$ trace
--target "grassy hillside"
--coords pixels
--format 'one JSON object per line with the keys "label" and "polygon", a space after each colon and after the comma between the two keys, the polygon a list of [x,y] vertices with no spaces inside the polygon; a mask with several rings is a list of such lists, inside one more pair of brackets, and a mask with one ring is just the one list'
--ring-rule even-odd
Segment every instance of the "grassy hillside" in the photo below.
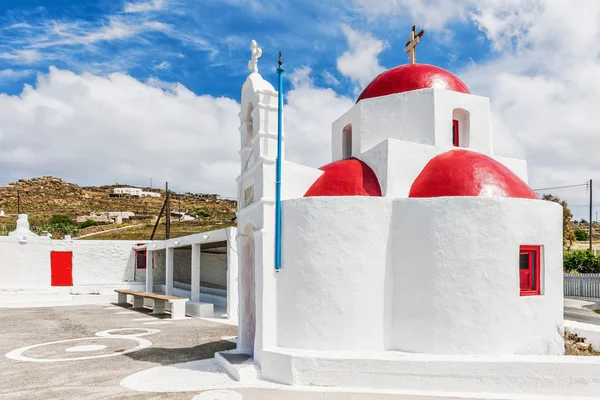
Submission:
{"label": "grassy hillside", "polygon": [[[15,228],[17,213],[17,199],[20,192],[21,212],[27,214],[33,231],[49,228],[50,219],[56,215],[66,215],[73,219],[94,212],[133,212],[135,216],[121,225],[111,224],[102,224],[78,230],[71,236],[75,237],[120,228],[125,228],[92,236],[88,239],[117,239],[148,240],[157,217],[164,202],[166,191],[142,187],[146,191],[161,192],[161,198],[143,197],[123,197],[119,198],[109,197],[116,185],[96,187],[84,187],[66,182],[54,177],[43,177],[11,183],[7,186],[0,186],[0,210],[5,211],[6,217],[0,219],[0,236]],[[236,202],[199,194],[178,194],[171,192],[171,211],[186,211],[198,215],[197,221],[180,222],[172,216],[171,237],[177,237],[234,225]],[[155,236],[157,239],[165,237],[165,226],[163,218]],[[51,232],[54,237],[61,237],[61,232]]]}

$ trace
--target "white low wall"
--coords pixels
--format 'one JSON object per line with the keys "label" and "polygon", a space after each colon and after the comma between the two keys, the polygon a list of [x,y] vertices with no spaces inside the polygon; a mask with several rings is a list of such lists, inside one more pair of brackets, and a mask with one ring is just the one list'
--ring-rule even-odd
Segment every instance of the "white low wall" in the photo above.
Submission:
{"label": "white low wall", "polygon": [[131,247],[137,242],[131,241],[75,241],[53,240],[43,237],[30,237],[26,243],[19,243],[18,237],[0,237],[0,289],[46,289],[51,287],[51,270],[50,255],[51,251],[73,251],[73,287],[80,288],[90,286],[93,294],[93,287],[109,286],[126,282],[142,282],[145,278],[145,270],[135,269],[135,252]]}
{"label": "white low wall", "polygon": [[438,393],[442,396],[502,398],[537,399],[547,395],[554,399],[596,398],[600,388],[600,357],[556,356],[476,356],[413,354],[390,351],[382,352],[321,352],[276,348],[263,351],[261,378],[290,385],[356,388],[374,388],[378,390],[396,390],[420,392],[426,391],[430,396]]}

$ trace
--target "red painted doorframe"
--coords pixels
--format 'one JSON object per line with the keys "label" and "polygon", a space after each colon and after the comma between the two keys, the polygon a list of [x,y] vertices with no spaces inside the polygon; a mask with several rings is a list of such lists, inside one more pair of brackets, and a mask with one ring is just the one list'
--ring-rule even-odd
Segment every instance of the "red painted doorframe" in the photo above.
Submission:
{"label": "red painted doorframe", "polygon": [[51,286],[73,286],[72,269],[72,251],[51,251],[50,255],[51,265]]}

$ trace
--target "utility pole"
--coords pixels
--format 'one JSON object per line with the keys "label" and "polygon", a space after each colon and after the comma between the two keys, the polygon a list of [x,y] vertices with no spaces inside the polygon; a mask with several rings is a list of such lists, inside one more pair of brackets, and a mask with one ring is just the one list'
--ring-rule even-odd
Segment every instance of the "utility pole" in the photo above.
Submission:
{"label": "utility pole", "polygon": [[171,210],[170,205],[170,193],[168,187],[168,182],[166,182],[166,197],[167,195],[166,204],[166,240],[170,239],[170,214]]}
{"label": "utility pole", "polygon": [[20,191],[17,191],[17,201],[18,215],[22,214],[21,213],[20,198]]}
{"label": "utility pole", "polygon": [[590,179],[589,184],[589,197],[590,195],[589,202],[589,246],[590,252],[593,252],[592,239],[592,210],[593,206],[592,187],[592,179]]}
{"label": "utility pole", "polygon": [[150,189],[152,189],[152,178],[150,178]]}

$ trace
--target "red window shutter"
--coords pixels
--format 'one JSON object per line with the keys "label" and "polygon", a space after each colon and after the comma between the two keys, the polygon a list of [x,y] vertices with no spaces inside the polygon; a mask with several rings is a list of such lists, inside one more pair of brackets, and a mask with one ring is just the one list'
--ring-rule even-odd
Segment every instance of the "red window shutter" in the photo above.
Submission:
{"label": "red window shutter", "polygon": [[[139,269],[146,269],[146,251],[145,249],[143,250],[136,250],[136,268]],[[141,243],[137,243],[138,246],[142,245]]]}
{"label": "red window shutter", "polygon": [[459,124],[458,120],[453,120],[452,131],[452,139],[453,146],[458,147],[459,147],[460,143],[459,142]]}
{"label": "red window shutter", "polygon": [[520,295],[522,296],[541,295],[541,290],[540,286],[541,282],[540,272],[541,274],[540,262],[541,246],[520,246],[519,263],[520,285]]}

